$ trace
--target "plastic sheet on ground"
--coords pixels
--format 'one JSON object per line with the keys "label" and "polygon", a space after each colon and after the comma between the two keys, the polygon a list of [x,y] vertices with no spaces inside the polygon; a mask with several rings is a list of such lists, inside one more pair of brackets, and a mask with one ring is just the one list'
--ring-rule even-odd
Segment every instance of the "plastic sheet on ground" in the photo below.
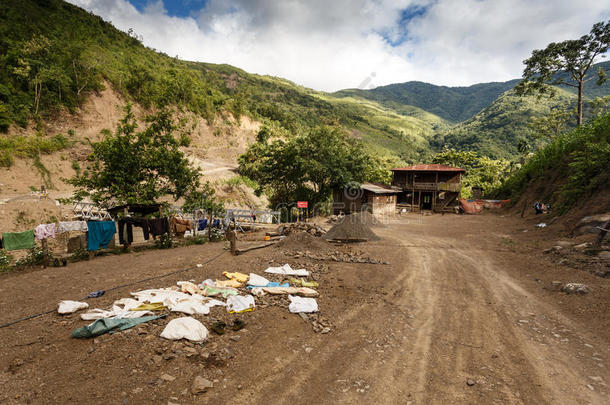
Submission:
{"label": "plastic sheet on ground", "polygon": [[253,286],[267,286],[270,282],[270,281],[263,277],[253,273],[250,273],[249,278],[247,284]]}
{"label": "plastic sheet on ground", "polygon": [[75,329],[72,333],[72,337],[77,338],[89,338],[101,335],[110,332],[126,330],[139,324],[160,318],[166,315],[159,316],[152,316],[142,317],[137,319],[123,318],[107,319],[109,318],[99,319],[88,325]]}
{"label": "plastic sheet on ground", "polygon": [[222,274],[229,279],[231,279],[241,283],[248,281],[248,275],[238,272],[226,272],[226,271],[222,273]]}
{"label": "plastic sheet on ground", "polygon": [[238,295],[236,296],[232,296],[228,298],[226,303],[227,307],[227,311],[230,313],[239,313],[254,310],[255,304],[254,297],[251,295],[242,296]]}
{"label": "plastic sheet on ground", "polygon": [[162,337],[169,340],[176,340],[185,339],[196,342],[201,342],[207,340],[209,333],[206,327],[199,321],[191,317],[182,317],[180,318],[174,319],[169,322],[160,335]]}
{"label": "plastic sheet on ground", "polygon": [[70,314],[82,309],[89,308],[89,303],[68,300],[64,300],[59,303],[58,308],[58,313],[61,314]]}
{"label": "plastic sheet on ground", "polygon": [[243,286],[243,283],[239,282],[238,281],[233,279],[228,279],[230,280],[216,280],[216,286],[219,287],[224,287],[239,288]]}
{"label": "plastic sheet on ground", "polygon": [[253,294],[258,296],[265,295],[260,292],[276,295],[292,294],[307,297],[316,297],[320,294],[315,290],[305,287],[257,287],[251,290]]}
{"label": "plastic sheet on ground", "polygon": [[285,264],[280,267],[270,267],[265,270],[266,273],[275,274],[285,275],[300,276],[305,277],[309,276],[309,272],[304,269],[293,269],[289,264]]}
{"label": "plastic sheet on ground", "polygon": [[291,302],[289,305],[289,311],[292,313],[307,313],[318,312],[318,306],[317,301],[313,298],[303,298],[303,297],[288,295]]}
{"label": "plastic sheet on ground", "polygon": [[481,213],[484,207],[484,202],[481,200],[468,200],[461,198],[460,197],[459,202],[461,207],[465,213],[470,214],[476,214]]}

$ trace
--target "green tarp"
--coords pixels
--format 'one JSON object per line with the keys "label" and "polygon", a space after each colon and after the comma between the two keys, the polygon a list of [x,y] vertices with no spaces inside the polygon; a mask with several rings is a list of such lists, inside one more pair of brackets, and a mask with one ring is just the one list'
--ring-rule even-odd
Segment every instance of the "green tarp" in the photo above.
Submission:
{"label": "green tarp", "polygon": [[165,316],[167,315],[162,315],[158,316],[145,316],[137,318],[113,318],[115,319],[107,318],[99,319],[88,325],[75,329],[72,333],[72,338],[89,338],[98,336],[109,332],[122,331],[133,327],[141,323],[148,322]]}
{"label": "green tarp", "polygon": [[2,233],[3,245],[4,249],[8,251],[13,250],[29,249],[35,247],[34,231],[32,230],[25,231],[16,233]]}

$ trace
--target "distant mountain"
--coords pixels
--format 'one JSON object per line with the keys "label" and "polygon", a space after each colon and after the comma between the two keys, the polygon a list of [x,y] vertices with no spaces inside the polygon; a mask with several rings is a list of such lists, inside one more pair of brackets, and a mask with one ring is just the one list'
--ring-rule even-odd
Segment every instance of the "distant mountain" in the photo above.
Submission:
{"label": "distant mountain", "polygon": [[431,141],[431,145],[437,149],[447,147],[462,150],[475,150],[481,155],[496,158],[512,159],[518,155],[517,145],[521,139],[527,141],[530,146],[537,146],[542,140],[534,138],[528,127],[531,117],[539,116],[547,113],[556,106],[576,105],[576,95],[560,89],[554,98],[530,96],[522,97],[515,95],[513,91],[509,90],[496,99],[493,103],[469,119],[446,130],[438,132]]}
{"label": "distant mountain", "polygon": [[378,87],[370,90],[350,89],[342,90],[332,94],[337,97],[358,97],[375,101],[390,108],[400,111],[402,105],[415,106],[454,123],[464,121],[488,106],[499,96],[506,91],[514,87],[519,80],[513,80],[506,82],[495,82],[478,84],[466,87],[453,87],[441,86],[415,81]]}
{"label": "distant mountain", "polygon": [[[414,81],[377,87],[369,90],[353,89],[342,90],[332,94],[337,97],[355,97],[375,101],[404,115],[410,114],[403,106],[414,106],[434,114],[444,119],[454,123],[465,121],[493,103],[496,99],[508,90],[512,89],[521,79],[515,79],[504,82],[481,83],[465,87],[457,87],[437,86],[432,84]],[[584,89],[585,98],[591,98],[610,95],[610,81],[598,87],[594,78],[586,83]],[[594,64],[590,70],[590,77],[594,75],[599,68],[610,71],[610,61]],[[564,84],[561,88],[575,94],[577,90]],[[569,78],[568,73],[560,73],[559,77]]]}

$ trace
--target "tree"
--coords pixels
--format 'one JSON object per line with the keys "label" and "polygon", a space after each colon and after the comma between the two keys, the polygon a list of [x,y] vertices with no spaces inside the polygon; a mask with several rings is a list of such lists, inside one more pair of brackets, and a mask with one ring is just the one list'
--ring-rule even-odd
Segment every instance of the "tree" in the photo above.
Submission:
{"label": "tree", "polygon": [[547,114],[538,117],[532,116],[528,125],[534,137],[537,137],[551,139],[561,134],[565,129],[574,111],[574,110],[557,108],[553,109]]}
{"label": "tree", "polygon": [[[552,96],[556,93],[550,85],[564,85],[576,88],[578,96],[577,125],[581,126],[583,115],[583,85],[596,77],[592,75],[588,76],[589,69],[597,57],[607,52],[610,47],[610,19],[609,21],[596,23],[589,34],[585,35],[578,39],[549,44],[545,49],[533,51],[531,57],[524,61],[525,67],[523,74],[523,80],[515,87],[518,95],[533,94],[541,95],[547,93]],[[606,73],[601,69],[597,72],[598,84],[603,84],[606,80]],[[566,71],[567,75],[559,74]]]}
{"label": "tree", "polygon": [[510,168],[510,163],[502,159],[496,160],[479,156],[475,151],[458,151],[454,149],[446,149],[434,155],[432,162],[453,166],[460,167],[467,170],[462,182],[462,194],[465,198],[470,196],[472,187],[478,187],[482,188],[484,194],[489,192],[500,185],[502,181],[508,173]]}
{"label": "tree", "polygon": [[340,188],[351,182],[359,182],[376,180],[375,161],[365,152],[362,144],[350,137],[339,128],[326,126],[314,128],[309,134],[270,139],[268,128],[259,137],[259,141],[253,144],[249,148],[239,159],[240,173],[256,181],[260,186],[259,192],[268,192],[271,204],[292,203],[297,200],[307,200],[313,204],[327,201],[333,188]]}
{"label": "tree", "polygon": [[126,105],[125,114],[118,124],[115,132],[105,131],[103,141],[89,143],[93,150],[88,159],[90,163],[83,173],[65,181],[77,188],[72,200],[77,202],[87,197],[100,206],[107,207],[112,204],[148,204],[158,202],[160,197],[171,195],[176,200],[187,195],[199,187],[199,170],[192,167],[184,154],[179,148],[188,144],[189,139],[172,120],[169,111],[164,111],[146,118],[147,128],[136,133],[138,127],[131,106]]}

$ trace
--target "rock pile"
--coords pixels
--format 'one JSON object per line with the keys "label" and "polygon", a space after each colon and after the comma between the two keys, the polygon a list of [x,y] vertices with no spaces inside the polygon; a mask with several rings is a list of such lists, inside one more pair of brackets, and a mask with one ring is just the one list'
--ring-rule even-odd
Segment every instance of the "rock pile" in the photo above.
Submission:
{"label": "rock pile", "polygon": [[285,255],[295,258],[303,258],[317,260],[351,263],[376,264],[390,264],[389,262],[372,258],[361,252],[344,252],[334,251],[326,253],[313,253],[308,250],[304,251],[294,251],[292,252],[284,251]]}
{"label": "rock pile", "polygon": [[305,232],[311,235],[316,237],[320,237],[326,234],[326,232],[323,228],[313,223],[301,222],[299,223],[294,223],[283,225],[278,228],[278,233],[281,235],[289,235],[293,233],[300,232]]}

